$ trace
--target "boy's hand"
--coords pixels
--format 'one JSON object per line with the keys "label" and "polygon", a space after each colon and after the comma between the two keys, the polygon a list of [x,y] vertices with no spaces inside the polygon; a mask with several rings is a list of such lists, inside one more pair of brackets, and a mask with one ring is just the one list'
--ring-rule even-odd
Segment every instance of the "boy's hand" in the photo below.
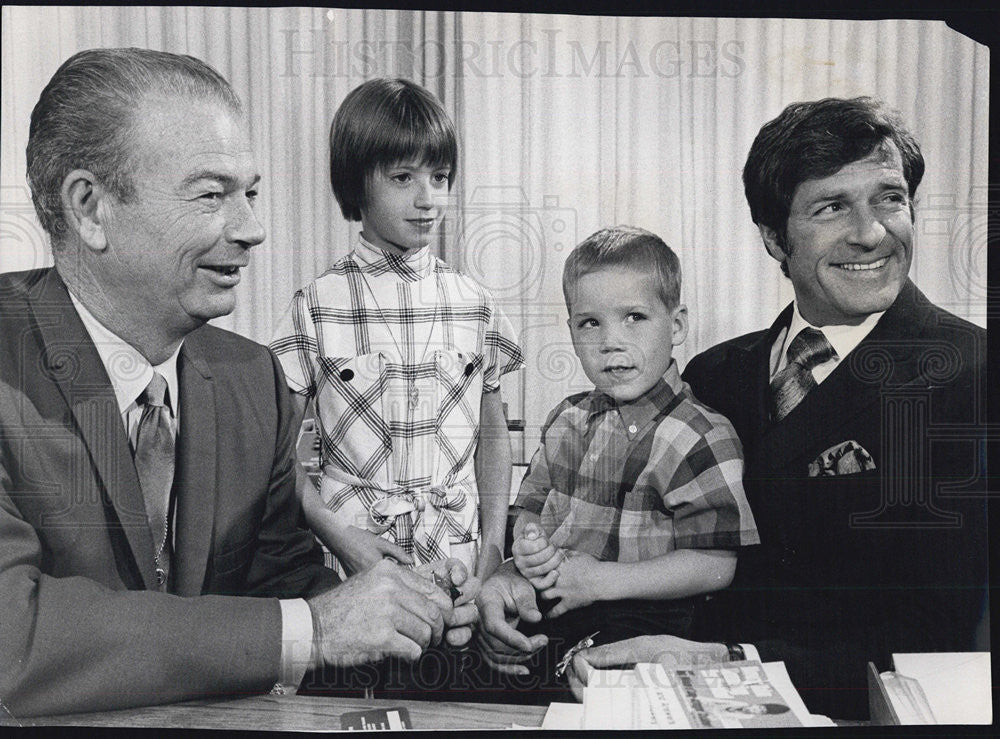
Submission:
{"label": "boy's hand", "polygon": [[560,576],[558,568],[565,557],[562,552],[551,544],[540,526],[534,523],[529,523],[524,528],[519,537],[513,542],[512,553],[515,565],[520,573],[538,590],[543,590],[552,586]]}
{"label": "boy's hand", "polygon": [[366,530],[349,525],[339,527],[330,542],[323,540],[343,565],[349,574],[354,574],[374,565],[387,556],[404,565],[412,564],[413,560],[401,547]]}
{"label": "boy's hand", "polygon": [[586,553],[569,551],[566,559],[559,566],[557,583],[541,592],[542,597],[552,600],[559,599],[558,603],[548,612],[546,618],[555,618],[571,610],[588,605],[595,601],[598,595],[594,590],[594,586],[596,570],[600,563],[597,559]]}

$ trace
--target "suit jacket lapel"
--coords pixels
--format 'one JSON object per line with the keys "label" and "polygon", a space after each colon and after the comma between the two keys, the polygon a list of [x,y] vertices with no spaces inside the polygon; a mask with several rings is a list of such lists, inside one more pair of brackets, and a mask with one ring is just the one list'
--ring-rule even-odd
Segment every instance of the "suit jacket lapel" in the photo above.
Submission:
{"label": "suit jacket lapel", "polygon": [[216,496],[216,412],[215,389],[210,366],[191,346],[193,342],[185,342],[179,357],[180,428],[178,438],[178,454],[174,488],[177,504],[175,548],[175,590],[179,595],[191,596],[201,594],[206,573],[214,523]]}
{"label": "suit jacket lapel", "polygon": [[755,342],[746,347],[734,348],[738,371],[738,387],[732,389],[737,395],[736,401],[728,405],[733,408],[741,409],[745,416],[741,419],[730,418],[739,432],[748,457],[767,432],[770,426],[768,411],[770,364],[771,350],[781,331],[789,325],[791,318],[791,304],[779,316],[768,331],[764,332]]}
{"label": "suit jacket lapel", "polygon": [[887,386],[897,387],[912,381],[918,373],[910,360],[927,314],[915,308],[919,292],[908,279],[897,299],[872,330],[820,385],[813,389],[787,417],[770,428],[763,437],[759,451],[761,458],[769,460],[769,466],[781,469],[816,443],[816,429],[837,429],[881,399]]}
{"label": "suit jacket lapel", "polygon": [[88,449],[95,472],[120,523],[146,588],[156,588],[152,540],[138,477],[114,392],[105,368],[56,270],[52,269],[37,285],[29,298],[46,350],[46,370],[63,395],[75,422],[79,435]]}

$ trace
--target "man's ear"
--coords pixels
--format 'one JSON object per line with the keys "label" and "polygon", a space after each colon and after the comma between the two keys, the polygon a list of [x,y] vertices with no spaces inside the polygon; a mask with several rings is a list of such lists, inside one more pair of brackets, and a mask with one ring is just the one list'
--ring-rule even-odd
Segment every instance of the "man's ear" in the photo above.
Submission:
{"label": "man's ear", "polygon": [[770,256],[779,262],[783,262],[787,259],[787,255],[781,245],[781,240],[774,229],[766,225],[758,224],[759,231],[766,249]]}
{"label": "man's ear", "polygon": [[77,169],[67,174],[62,183],[61,194],[64,220],[71,231],[77,234],[81,242],[94,251],[104,251],[108,245],[103,220],[105,210],[100,207],[103,199],[107,196],[107,192],[94,175],[89,170]]}
{"label": "man's ear", "polygon": [[689,331],[688,314],[687,308],[685,304],[679,304],[674,311],[672,322],[672,329],[673,329],[671,342],[673,346],[678,346],[684,342]]}

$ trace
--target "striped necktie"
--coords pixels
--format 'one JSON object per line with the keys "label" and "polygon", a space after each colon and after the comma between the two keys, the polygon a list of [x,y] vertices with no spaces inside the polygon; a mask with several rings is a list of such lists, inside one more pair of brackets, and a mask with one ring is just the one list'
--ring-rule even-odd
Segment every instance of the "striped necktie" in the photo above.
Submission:
{"label": "striped necktie", "polygon": [[812,374],[813,368],[837,356],[835,351],[821,331],[808,327],[800,331],[790,343],[787,350],[787,366],[776,374],[770,384],[771,394],[771,415],[773,420],[779,421],[785,418],[817,384]]}
{"label": "striped necktie", "polygon": [[157,583],[160,590],[166,590],[170,568],[171,547],[169,540],[169,513],[170,493],[173,481],[175,461],[175,440],[172,426],[171,413],[166,397],[167,384],[163,376],[155,372],[152,379],[137,401],[143,409],[138,426],[135,453],[135,463],[142,491],[153,541]]}

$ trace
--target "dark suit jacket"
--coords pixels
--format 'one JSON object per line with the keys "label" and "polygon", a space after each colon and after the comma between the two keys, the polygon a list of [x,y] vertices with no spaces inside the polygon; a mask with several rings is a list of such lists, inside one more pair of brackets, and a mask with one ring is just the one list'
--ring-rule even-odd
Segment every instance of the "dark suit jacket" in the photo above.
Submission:
{"label": "dark suit jacket", "polygon": [[[770,353],[779,332],[791,322],[790,305],[769,330],[742,336],[714,347],[692,359],[683,375],[699,399],[730,418],[739,434],[746,454],[745,487],[760,533],[761,545],[741,553],[733,587],[711,599],[698,624],[702,639],[754,642],[764,660],[783,660],[810,710],[842,719],[867,716],[866,661],[889,670],[892,652],[969,650],[985,598],[987,550],[985,452],[986,332],[930,304],[909,280],[870,334],[781,423],[770,423],[767,411]],[[850,475],[809,477],[808,467],[824,450],[853,439],[872,455],[877,469]]]}
{"label": "dark suit jacket", "polygon": [[299,596],[333,585],[336,576],[322,565],[322,553],[304,524],[294,490],[294,434],[283,374],[272,354],[258,344],[207,325],[186,336],[178,361],[180,423],[174,493],[177,501],[173,594],[154,592],[153,546],[134,464],[107,373],[54,269],[0,276],[0,594],[0,700],[12,716],[119,708],[227,693],[267,691],[278,678],[281,635],[280,605],[274,597]]}

